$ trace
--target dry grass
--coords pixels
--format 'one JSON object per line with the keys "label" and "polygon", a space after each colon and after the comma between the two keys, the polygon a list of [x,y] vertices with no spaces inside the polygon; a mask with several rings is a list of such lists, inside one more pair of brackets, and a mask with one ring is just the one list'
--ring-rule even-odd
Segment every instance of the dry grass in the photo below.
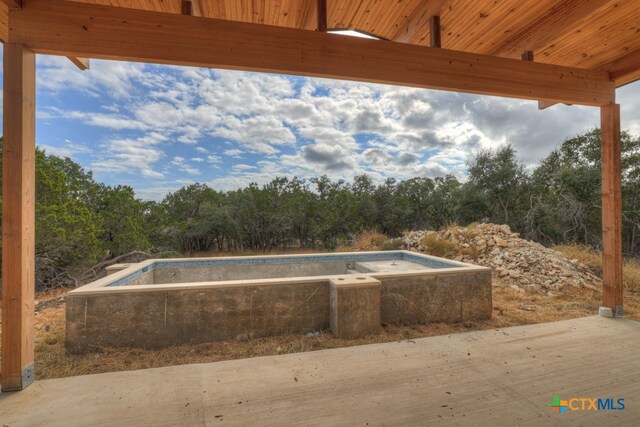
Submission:
{"label": "dry grass", "polygon": [[[75,355],[67,353],[64,347],[65,321],[64,304],[59,300],[64,291],[57,290],[38,295],[36,319],[36,366],[38,378],[43,379],[116,371],[140,369],[192,363],[202,363],[234,359],[302,352],[366,344],[388,342],[471,331],[564,320],[596,314],[602,298],[601,291],[588,289],[575,289],[553,296],[527,293],[498,283],[493,288],[493,315],[490,320],[457,324],[433,324],[413,326],[385,326],[381,334],[356,340],[343,340],[335,338],[327,331],[323,331],[320,336],[291,335],[257,339],[242,342],[233,340],[208,344],[176,346],[159,350],[127,349],[104,348],[97,352]],[[640,292],[633,291],[640,288],[640,262],[627,261],[625,265],[625,316],[640,321]],[[572,258],[578,259],[597,271],[599,263],[599,253],[574,247],[559,247],[560,251]]]}
{"label": "dry grass", "polygon": [[479,223],[475,222],[470,224],[465,227],[460,228],[457,223],[452,223],[445,227],[445,230],[450,231],[454,236],[457,234],[461,235],[464,239],[468,240],[472,240],[481,234],[481,232],[478,228]]}
{"label": "dry grass", "polygon": [[392,238],[394,239],[390,239],[383,243],[381,249],[384,250],[399,250],[403,248],[404,246],[404,240],[401,238]]}
{"label": "dry grass", "polygon": [[420,244],[423,248],[425,253],[435,256],[440,257],[450,257],[457,253],[457,246],[453,243],[449,241],[438,236],[437,234],[433,233],[426,236],[420,240]]}
{"label": "dry grass", "polygon": [[383,245],[388,239],[386,235],[375,230],[364,230],[356,235],[354,245],[355,249],[360,251],[377,250],[381,249]]}
{"label": "dry grass", "polygon": [[[579,245],[563,245],[554,247],[554,249],[562,253],[570,259],[575,259],[585,265],[596,275],[600,277],[602,273],[602,256],[600,252],[590,247]],[[625,259],[623,267],[623,275],[624,285],[627,290],[631,292],[640,292],[640,261],[633,259]]]}
{"label": "dry grass", "polygon": [[581,245],[560,245],[553,248],[553,249],[563,254],[570,259],[574,259],[586,266],[596,275],[600,277],[602,272],[602,260],[600,252],[590,247]]}
{"label": "dry grass", "polygon": [[[413,326],[385,326],[381,334],[355,340],[345,340],[334,338],[329,331],[323,331],[319,337],[308,337],[304,335],[291,335],[240,341],[232,340],[207,344],[176,346],[159,350],[127,349],[104,348],[97,352],[79,355],[68,354],[64,347],[64,305],[52,305],[36,314],[36,366],[38,378],[44,379],[105,372],[148,368],[182,364],[212,362],[216,361],[310,351],[366,344],[388,342],[471,331],[563,320],[596,314],[601,300],[600,290],[576,289],[564,294],[551,297],[535,294],[528,294],[499,284],[493,287],[493,315],[491,320],[458,324],[433,324]],[[626,316],[640,321],[640,295],[636,293],[626,296],[625,306]]]}

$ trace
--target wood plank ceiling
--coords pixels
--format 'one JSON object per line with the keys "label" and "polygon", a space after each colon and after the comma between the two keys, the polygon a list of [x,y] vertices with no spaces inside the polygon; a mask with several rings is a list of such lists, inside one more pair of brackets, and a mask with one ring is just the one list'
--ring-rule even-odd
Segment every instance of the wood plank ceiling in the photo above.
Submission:
{"label": "wood plank ceiling", "polygon": [[[428,20],[431,15],[440,15],[443,48],[519,59],[523,51],[533,51],[535,62],[609,71],[616,80],[617,86],[640,78],[640,1],[633,0],[327,0],[328,28],[357,30],[391,40],[422,45],[429,44],[429,29]],[[207,17],[312,30],[316,29],[316,0],[199,0],[203,16]],[[181,0],[73,0],[81,2],[150,10],[168,13],[180,13]]]}

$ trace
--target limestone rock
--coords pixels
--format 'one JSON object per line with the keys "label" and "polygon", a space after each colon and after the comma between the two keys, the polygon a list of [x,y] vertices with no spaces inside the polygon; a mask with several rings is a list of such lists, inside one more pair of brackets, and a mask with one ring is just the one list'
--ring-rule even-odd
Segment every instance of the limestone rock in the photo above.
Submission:
{"label": "limestone rock", "polygon": [[601,280],[591,274],[588,268],[574,259],[568,259],[562,254],[537,243],[521,239],[518,233],[513,233],[508,225],[500,225],[487,223],[463,227],[452,226],[443,231],[421,230],[409,232],[403,237],[405,250],[429,253],[420,243],[425,236],[433,234],[450,242],[458,251],[449,257],[456,260],[489,267],[493,269],[495,277],[507,285],[518,289],[523,292],[535,293],[556,294],[577,287],[597,288],[602,286]]}

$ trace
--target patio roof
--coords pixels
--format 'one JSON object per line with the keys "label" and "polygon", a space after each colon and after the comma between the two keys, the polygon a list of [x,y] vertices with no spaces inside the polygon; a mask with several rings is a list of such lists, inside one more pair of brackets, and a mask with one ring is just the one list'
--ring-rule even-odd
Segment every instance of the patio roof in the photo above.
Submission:
{"label": "patio roof", "polygon": [[[65,55],[82,68],[88,68],[87,58],[95,58],[223,68],[313,76],[411,86],[537,100],[543,108],[559,102],[601,107],[602,151],[603,308],[613,315],[622,316],[621,174],[620,163],[620,108],[615,102],[615,88],[640,78],[640,1],[583,0],[365,0],[355,1],[315,0],[0,0],[0,40],[4,42],[4,101],[3,230],[2,390],[20,390],[33,381],[33,348],[35,160],[35,53]],[[356,38],[326,33],[331,28],[350,29],[375,35],[383,40]]]}
{"label": "patio roof", "polygon": [[[328,28],[357,30],[393,41],[428,46],[430,37],[429,17],[435,15],[440,16],[442,47],[451,50],[515,59],[519,59],[524,51],[532,51],[536,62],[610,72],[618,87],[640,78],[640,3],[636,1],[607,0],[458,0],[326,0],[326,22]],[[193,11],[203,17],[308,30],[317,30],[317,0],[193,0]],[[182,13],[180,0],[73,0],[83,3],[105,5],[176,14]],[[27,5],[32,1],[24,0]]]}

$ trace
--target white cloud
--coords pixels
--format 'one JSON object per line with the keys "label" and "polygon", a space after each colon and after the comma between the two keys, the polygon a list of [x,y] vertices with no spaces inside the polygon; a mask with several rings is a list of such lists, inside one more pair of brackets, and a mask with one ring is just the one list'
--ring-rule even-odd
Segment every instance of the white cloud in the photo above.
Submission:
{"label": "white cloud", "polygon": [[179,170],[190,175],[196,176],[201,174],[200,170],[186,163],[186,159],[180,156],[175,156],[171,162],[172,165],[177,166]]}
{"label": "white cloud", "polygon": [[141,122],[130,117],[116,113],[103,113],[69,110],[65,111],[55,107],[49,107],[39,111],[38,118],[46,120],[54,120],[59,119],[71,121],[78,121],[86,125],[100,127],[115,130],[126,130],[151,131],[152,128]]}
{"label": "white cloud", "polygon": [[[256,182],[264,183],[277,175],[315,176],[325,173],[334,178],[349,178],[360,173],[368,173],[376,179],[453,174],[463,177],[468,159],[479,149],[509,142],[517,148],[520,158],[530,164],[539,161],[565,138],[599,125],[597,108],[558,106],[539,112],[534,102],[419,89],[320,79],[305,79],[265,74],[94,61],[94,74],[79,73],[67,60],[44,58],[39,63],[41,89],[55,94],[64,89],[75,89],[91,97],[106,94],[109,99],[99,108],[74,108],[65,111],[55,104],[41,106],[37,116],[51,122],[62,120],[75,121],[111,134],[101,137],[103,149],[90,164],[93,169],[107,172],[141,174],[158,182],[172,171],[202,178],[225,188]],[[622,105],[623,128],[640,133],[640,97],[635,96],[640,82],[617,91]],[[226,156],[224,167],[196,168],[194,164],[222,165],[222,155]],[[70,147],[57,147],[50,143],[47,148],[71,151]]]}
{"label": "white cloud", "polygon": [[73,159],[77,159],[79,154],[91,154],[92,150],[88,147],[82,144],[75,143],[65,138],[64,145],[60,146],[53,145],[43,144],[38,145],[39,148],[43,150],[48,154],[51,154],[60,157],[68,157]]}
{"label": "white cloud", "polygon": [[233,166],[232,169],[236,171],[243,171],[247,170],[256,169],[256,166],[252,165],[242,164],[237,164]]}
{"label": "white cloud", "polygon": [[72,90],[79,90],[94,96],[108,95],[119,97],[129,97],[133,89],[134,82],[147,81],[148,75],[144,72],[145,64],[111,61],[91,60],[91,70],[81,71],[65,57],[40,55],[38,59],[38,86],[45,89],[56,92]]}
{"label": "white cloud", "polygon": [[164,152],[158,145],[167,140],[163,135],[156,133],[152,133],[142,137],[133,139],[116,139],[108,140],[101,144],[102,150],[98,156],[98,160],[93,161],[90,166],[93,171],[108,173],[140,174],[149,178],[162,178],[164,175],[153,168],[156,163],[164,157]]}
{"label": "white cloud", "polygon": [[184,172],[190,175],[196,176],[201,174],[200,170],[194,167],[184,165],[181,169]]}
{"label": "white cloud", "polygon": [[242,154],[244,154],[244,151],[237,149],[228,149],[230,150],[225,150],[224,153],[225,155],[233,157],[241,157]]}

